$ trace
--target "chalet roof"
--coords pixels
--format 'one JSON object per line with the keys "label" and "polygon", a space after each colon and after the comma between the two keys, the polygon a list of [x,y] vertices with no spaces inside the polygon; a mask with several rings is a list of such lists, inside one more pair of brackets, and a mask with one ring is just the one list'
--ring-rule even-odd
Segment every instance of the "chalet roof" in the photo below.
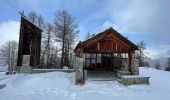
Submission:
{"label": "chalet roof", "polygon": [[138,47],[133,43],[121,34],[111,27],[106,30],[102,32],[101,32],[98,34],[84,41],[78,43],[74,50],[74,53],[78,48],[82,48],[83,49],[92,44],[93,44],[98,41],[98,40],[94,42],[93,40],[98,39],[104,39],[101,37],[103,37],[109,33],[115,33],[113,34],[117,37],[119,37],[119,39],[120,39],[132,47],[131,50],[138,50]]}

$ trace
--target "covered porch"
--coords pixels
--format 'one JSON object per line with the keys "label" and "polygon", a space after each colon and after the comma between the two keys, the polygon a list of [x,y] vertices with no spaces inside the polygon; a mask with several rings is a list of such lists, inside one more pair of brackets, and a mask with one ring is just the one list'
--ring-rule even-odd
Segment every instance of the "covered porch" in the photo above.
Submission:
{"label": "covered porch", "polygon": [[135,59],[135,54],[133,53],[111,53],[107,52],[109,53],[84,53],[83,60],[84,58],[83,62],[84,60],[84,66],[83,66],[85,70],[92,71],[99,71],[103,72],[101,71],[115,72],[119,70],[125,69],[131,72],[131,63],[132,59]]}
{"label": "covered porch", "polygon": [[87,75],[86,77],[91,80],[102,80],[111,81],[116,79],[117,78],[121,78],[121,76],[126,75],[135,75],[139,73],[134,73],[133,69],[134,69],[134,63],[133,65],[135,58],[135,52],[125,53],[112,53],[108,52],[110,53],[84,53],[83,58],[83,69],[87,71]]}

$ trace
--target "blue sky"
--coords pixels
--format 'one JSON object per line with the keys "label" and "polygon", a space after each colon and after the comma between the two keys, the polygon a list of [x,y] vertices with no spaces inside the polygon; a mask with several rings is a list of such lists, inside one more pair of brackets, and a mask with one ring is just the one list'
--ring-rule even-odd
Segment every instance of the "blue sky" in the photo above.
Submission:
{"label": "blue sky", "polygon": [[147,45],[147,50],[150,54],[148,55],[152,57],[166,56],[170,55],[170,38],[169,40],[170,34],[170,14],[168,10],[170,9],[170,0],[0,0],[0,13],[1,11],[0,20],[0,32],[1,44],[6,41],[10,39],[14,39],[18,40],[19,26],[20,17],[18,13],[19,11],[24,10],[26,15],[29,11],[34,11],[44,16],[45,20],[48,22],[53,22],[54,18],[54,15],[57,10],[61,10],[63,9],[68,10],[68,12],[76,18],[76,22],[79,24],[80,30],[80,40],[84,39],[85,35],[89,32],[92,34],[96,34],[110,27],[112,27],[128,38],[135,43],[139,42],[143,39]]}

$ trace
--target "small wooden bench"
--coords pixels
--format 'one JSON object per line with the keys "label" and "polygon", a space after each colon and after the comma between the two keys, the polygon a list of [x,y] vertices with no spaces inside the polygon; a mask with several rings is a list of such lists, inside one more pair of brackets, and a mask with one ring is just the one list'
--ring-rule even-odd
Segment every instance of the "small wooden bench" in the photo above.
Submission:
{"label": "small wooden bench", "polygon": [[148,84],[149,86],[149,78],[151,77],[147,77],[136,75],[124,75],[126,76],[121,76],[121,79],[119,80],[123,85],[127,86],[135,84]]}

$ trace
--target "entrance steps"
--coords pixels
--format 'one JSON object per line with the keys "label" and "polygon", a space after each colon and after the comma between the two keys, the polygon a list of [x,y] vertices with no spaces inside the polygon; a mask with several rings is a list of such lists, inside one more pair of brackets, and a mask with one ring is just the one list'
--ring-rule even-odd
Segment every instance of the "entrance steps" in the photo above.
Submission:
{"label": "entrance steps", "polygon": [[87,79],[91,81],[112,81],[116,80],[116,74],[114,72],[100,71],[90,71],[89,73],[88,71]]}

